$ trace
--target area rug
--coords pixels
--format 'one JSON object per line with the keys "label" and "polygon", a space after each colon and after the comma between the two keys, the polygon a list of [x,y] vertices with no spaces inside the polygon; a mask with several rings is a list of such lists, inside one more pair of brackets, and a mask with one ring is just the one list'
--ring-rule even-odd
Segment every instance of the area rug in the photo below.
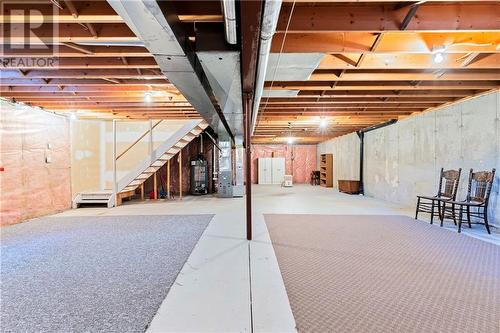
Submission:
{"label": "area rug", "polygon": [[1,332],[144,332],[213,215],[183,215],[179,216],[124,216],[102,217],[53,217],[43,218],[1,229]]}
{"label": "area rug", "polygon": [[438,332],[442,333],[475,332],[500,332],[500,247],[492,244],[402,216],[284,215],[266,215],[265,218],[299,332]]}

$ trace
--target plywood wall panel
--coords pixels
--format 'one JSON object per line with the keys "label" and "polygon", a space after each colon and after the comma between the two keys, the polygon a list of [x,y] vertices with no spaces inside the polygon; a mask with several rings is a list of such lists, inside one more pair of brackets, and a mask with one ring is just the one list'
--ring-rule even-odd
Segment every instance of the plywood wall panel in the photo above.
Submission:
{"label": "plywood wall panel", "polygon": [[[69,121],[65,118],[33,108],[0,101],[0,164],[5,170],[0,173],[0,212],[2,225],[17,223],[27,219],[53,213],[69,208],[71,200],[70,185],[70,152]],[[46,162],[48,158],[51,162]]]}

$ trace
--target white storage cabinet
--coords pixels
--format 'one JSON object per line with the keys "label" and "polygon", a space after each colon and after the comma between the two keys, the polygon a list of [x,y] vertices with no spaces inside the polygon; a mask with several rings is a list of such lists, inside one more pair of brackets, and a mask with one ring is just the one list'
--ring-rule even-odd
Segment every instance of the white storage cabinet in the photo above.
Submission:
{"label": "white storage cabinet", "polygon": [[281,184],[283,181],[285,173],[285,158],[281,157],[277,157],[273,158],[258,158],[258,184]]}

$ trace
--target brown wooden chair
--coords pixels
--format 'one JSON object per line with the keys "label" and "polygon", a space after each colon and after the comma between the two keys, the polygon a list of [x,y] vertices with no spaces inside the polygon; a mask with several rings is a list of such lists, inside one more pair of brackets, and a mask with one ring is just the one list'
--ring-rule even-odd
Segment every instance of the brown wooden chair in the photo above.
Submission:
{"label": "brown wooden chair", "polygon": [[310,178],[310,184],[313,185],[320,185],[320,171],[311,171]]}
{"label": "brown wooden chair", "polygon": [[441,167],[440,173],[440,177],[438,191],[435,196],[417,196],[417,202],[415,219],[417,219],[419,213],[431,213],[431,219],[430,223],[433,224],[434,215],[437,213],[442,222],[442,210],[444,207],[443,202],[456,200],[456,196],[461,172],[461,168],[457,170],[445,170]]}
{"label": "brown wooden chair", "polygon": [[[461,226],[463,222],[463,215],[466,214],[468,226],[472,228],[472,224],[484,224],[488,234],[490,234],[490,230],[488,222],[488,204],[495,176],[496,170],[474,172],[471,168],[469,175],[467,194],[466,199],[462,201],[449,201],[443,202],[444,209],[441,219],[448,218],[453,218],[455,222],[458,217],[458,232],[461,233]],[[477,219],[482,219],[484,222],[478,222]],[[473,223],[472,218],[477,218]]]}

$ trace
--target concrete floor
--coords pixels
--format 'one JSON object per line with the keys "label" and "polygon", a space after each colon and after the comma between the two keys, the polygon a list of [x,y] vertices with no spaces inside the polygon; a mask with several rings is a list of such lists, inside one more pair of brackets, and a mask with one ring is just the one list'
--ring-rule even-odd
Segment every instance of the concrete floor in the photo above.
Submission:
{"label": "concrete floor", "polygon": [[[183,201],[132,203],[111,209],[101,208],[88,208],[68,211],[60,214],[72,216],[170,214],[216,214],[203,234],[149,327],[148,332],[190,332],[197,331],[210,332],[295,332],[295,324],[274,252],[263,216],[267,213],[296,214],[320,214],[413,215],[414,207],[402,207],[372,198],[342,194],[332,189],[306,185],[297,185],[292,188],[284,188],[274,185],[255,185],[253,189],[253,215],[254,241],[248,243],[245,238],[245,202],[243,198],[223,199],[212,197],[186,197]],[[463,237],[471,236],[500,245],[500,234],[488,236],[482,226],[477,226],[472,230],[464,229]],[[457,232],[451,226],[450,231]]]}

